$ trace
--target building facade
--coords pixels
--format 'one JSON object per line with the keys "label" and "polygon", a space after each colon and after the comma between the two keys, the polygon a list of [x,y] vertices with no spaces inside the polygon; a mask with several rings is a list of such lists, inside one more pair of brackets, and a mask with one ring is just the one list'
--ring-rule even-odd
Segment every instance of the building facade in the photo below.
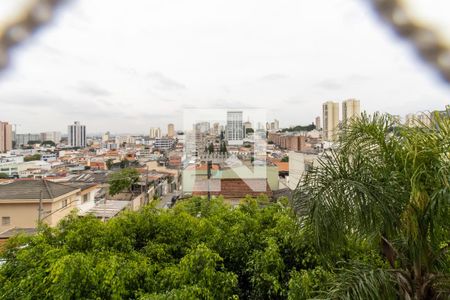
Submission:
{"label": "building facade", "polygon": [[243,143],[244,136],[243,117],[243,112],[241,111],[228,111],[227,114],[226,138],[228,140],[228,144],[233,145],[242,145]]}
{"label": "building facade", "polygon": [[150,127],[149,135],[150,139],[154,139],[162,137],[161,136],[161,129],[158,127],[152,127],[151,129]]}
{"label": "building facade", "polygon": [[79,121],[75,121],[73,125],[69,125],[68,128],[68,145],[71,147],[82,147],[80,148],[86,147],[86,129],[85,125],[81,125]]}
{"label": "building facade", "polygon": [[49,132],[46,132],[40,133],[40,141],[44,142],[45,141],[51,141],[55,143],[56,144],[60,143],[61,139],[61,132],[53,131]]}
{"label": "building facade", "polygon": [[4,122],[0,121],[0,153],[2,152],[4,153],[8,151],[12,150],[12,142],[13,138],[12,131],[12,124],[7,123],[9,122]]}
{"label": "building facade", "polygon": [[168,123],[168,132],[167,136],[170,138],[173,138],[175,135],[175,129],[174,124],[170,123],[169,125]]}
{"label": "building facade", "polygon": [[343,122],[347,122],[352,118],[361,116],[360,115],[360,101],[358,100],[353,99],[349,99],[342,102],[342,120]]}
{"label": "building facade", "polygon": [[315,119],[315,124],[316,130],[320,130],[321,128],[321,120],[320,116],[317,116]]}
{"label": "building facade", "polygon": [[339,103],[330,101],[323,103],[323,139],[327,141],[333,141],[336,139],[339,122]]}

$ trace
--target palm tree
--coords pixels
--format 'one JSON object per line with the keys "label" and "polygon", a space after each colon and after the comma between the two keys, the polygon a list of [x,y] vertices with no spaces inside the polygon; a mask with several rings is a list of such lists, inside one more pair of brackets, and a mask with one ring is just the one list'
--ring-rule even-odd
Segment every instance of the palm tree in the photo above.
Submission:
{"label": "palm tree", "polygon": [[328,293],[329,298],[339,299],[450,299],[450,111],[445,115],[434,114],[431,125],[412,128],[396,124],[395,120],[387,115],[362,116],[343,126],[337,147],[319,158],[319,166],[313,168],[304,176],[295,193],[294,202],[300,214],[304,216],[303,224],[312,228],[317,246],[326,250],[346,243],[350,239],[361,239],[377,247],[386,264],[385,269],[360,264],[343,268]]}

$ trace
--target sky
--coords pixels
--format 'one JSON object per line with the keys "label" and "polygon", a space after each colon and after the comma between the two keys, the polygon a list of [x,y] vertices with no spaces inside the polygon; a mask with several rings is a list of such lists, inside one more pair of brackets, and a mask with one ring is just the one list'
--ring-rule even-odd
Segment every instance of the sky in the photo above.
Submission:
{"label": "sky", "polygon": [[[450,87],[440,79],[435,70],[420,61],[409,43],[397,38],[374,14],[367,0],[107,0],[71,0],[59,8],[53,21],[11,52],[11,64],[0,73],[0,120],[16,124],[18,133],[53,131],[67,132],[67,126],[76,120],[87,126],[87,133],[148,133],[149,127],[161,127],[165,133],[168,123],[174,123],[177,130],[183,125],[183,116],[196,109],[219,109],[236,108],[265,110],[268,120],[278,119],[282,127],[312,123],[321,113],[321,104],[326,101],[340,101],[350,98],[360,99],[362,109],[372,113],[376,111],[402,115],[422,111],[442,109],[450,102]],[[450,20],[447,15],[450,5],[449,0],[408,0],[410,12],[437,30],[450,42]],[[2,0],[0,4],[0,23],[19,9],[27,0]]]}

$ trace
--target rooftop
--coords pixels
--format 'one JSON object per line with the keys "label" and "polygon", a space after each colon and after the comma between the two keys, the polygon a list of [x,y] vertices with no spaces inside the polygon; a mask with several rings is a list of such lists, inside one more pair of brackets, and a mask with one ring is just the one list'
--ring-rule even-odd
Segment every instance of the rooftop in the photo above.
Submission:
{"label": "rooftop", "polygon": [[40,195],[42,191],[42,199],[53,199],[63,195],[74,191],[79,190],[79,188],[65,185],[60,183],[56,183],[51,181],[45,180],[16,180],[6,184],[0,186],[0,200],[5,199],[40,199]]}

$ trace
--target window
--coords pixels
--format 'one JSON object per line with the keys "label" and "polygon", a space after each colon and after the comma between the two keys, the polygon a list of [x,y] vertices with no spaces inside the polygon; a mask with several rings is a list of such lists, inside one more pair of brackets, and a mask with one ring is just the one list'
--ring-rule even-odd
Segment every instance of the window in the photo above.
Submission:
{"label": "window", "polygon": [[88,194],[84,194],[86,195],[83,195],[82,203],[86,203],[88,200]]}
{"label": "window", "polygon": [[67,199],[63,199],[65,200],[62,200],[62,208],[67,207]]}
{"label": "window", "polygon": [[2,225],[10,225],[10,217],[8,216],[4,217],[2,217]]}

